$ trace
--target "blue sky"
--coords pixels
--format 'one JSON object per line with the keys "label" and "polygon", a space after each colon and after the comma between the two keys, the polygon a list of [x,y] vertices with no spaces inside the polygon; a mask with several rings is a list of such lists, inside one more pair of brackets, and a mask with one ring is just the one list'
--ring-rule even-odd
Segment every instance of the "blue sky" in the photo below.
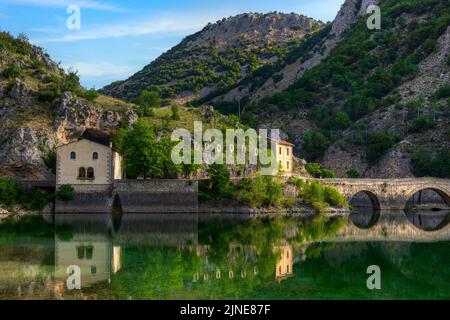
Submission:
{"label": "blue sky", "polygon": [[[113,81],[125,79],[156,58],[162,53],[178,43],[187,35],[202,29],[209,22],[214,22],[222,18],[245,12],[267,12],[272,11],[301,13],[323,21],[332,21],[344,0],[164,0],[129,0],[125,1],[113,0],[0,0],[0,29],[16,34],[23,32],[29,36],[31,42],[45,48],[52,58],[66,68],[71,67],[79,71],[83,86],[99,88]],[[81,28],[77,30],[69,30],[66,26],[66,22],[70,15],[66,9],[71,5],[79,5],[81,14]]]}

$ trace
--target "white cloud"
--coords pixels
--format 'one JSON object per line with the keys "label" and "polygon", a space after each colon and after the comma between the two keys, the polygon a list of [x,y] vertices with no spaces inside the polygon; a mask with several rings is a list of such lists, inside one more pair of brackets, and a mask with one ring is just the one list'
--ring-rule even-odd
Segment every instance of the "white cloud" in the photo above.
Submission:
{"label": "white cloud", "polygon": [[84,27],[79,31],[68,33],[58,37],[34,40],[35,43],[64,42],[70,42],[86,40],[91,40],[109,38],[116,38],[130,36],[134,36],[158,34],[166,35],[171,34],[177,35],[179,34],[184,35],[201,29],[209,22],[214,22],[226,15],[216,12],[203,14],[194,13],[188,14],[172,13],[160,14],[157,18],[153,17],[137,22],[132,22],[112,25],[96,26],[92,26],[86,29]]}
{"label": "white cloud", "polygon": [[124,11],[124,9],[117,6],[116,5],[103,2],[88,0],[3,0],[4,2],[12,4],[23,5],[28,5],[44,7],[49,7],[66,8],[70,5],[76,5],[80,6],[80,8],[97,10],[108,11],[112,11],[117,12]]}
{"label": "white cloud", "polygon": [[135,67],[124,65],[118,65],[110,63],[105,62],[95,63],[78,62],[71,64],[64,64],[63,68],[67,70],[72,69],[77,70],[79,75],[82,77],[105,77],[112,76],[116,77],[127,76],[131,74],[136,71]]}

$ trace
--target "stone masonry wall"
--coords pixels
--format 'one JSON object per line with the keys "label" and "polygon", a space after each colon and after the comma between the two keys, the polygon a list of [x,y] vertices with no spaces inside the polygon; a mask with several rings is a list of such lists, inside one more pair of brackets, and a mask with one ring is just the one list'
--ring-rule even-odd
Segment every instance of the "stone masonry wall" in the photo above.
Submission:
{"label": "stone masonry wall", "polygon": [[196,213],[198,209],[198,183],[181,180],[129,180],[125,181],[115,181],[114,192],[119,196],[123,213]]}
{"label": "stone masonry wall", "polygon": [[68,201],[57,200],[55,206],[55,213],[110,213],[114,210],[118,210],[124,213],[196,213],[198,209],[198,183],[181,180],[118,180],[112,185],[79,185],[73,186],[76,192],[74,200]]}

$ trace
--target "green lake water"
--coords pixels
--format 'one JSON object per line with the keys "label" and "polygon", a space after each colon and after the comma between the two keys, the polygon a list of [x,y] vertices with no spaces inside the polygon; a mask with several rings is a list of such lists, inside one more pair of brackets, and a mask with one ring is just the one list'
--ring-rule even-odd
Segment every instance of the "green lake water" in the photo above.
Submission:
{"label": "green lake water", "polygon": [[[406,214],[402,212],[382,212],[378,213],[356,213],[349,218],[319,216],[311,218],[280,217],[276,218],[252,218],[241,216],[168,215],[142,214],[117,216],[92,214],[72,215],[59,215],[55,218],[28,217],[18,220],[8,219],[0,223],[0,299],[450,299],[450,230],[447,213]],[[381,273],[381,290],[369,290],[367,286],[367,268],[372,265],[379,266]],[[68,288],[75,283],[71,274],[74,267],[79,269],[80,290]]]}

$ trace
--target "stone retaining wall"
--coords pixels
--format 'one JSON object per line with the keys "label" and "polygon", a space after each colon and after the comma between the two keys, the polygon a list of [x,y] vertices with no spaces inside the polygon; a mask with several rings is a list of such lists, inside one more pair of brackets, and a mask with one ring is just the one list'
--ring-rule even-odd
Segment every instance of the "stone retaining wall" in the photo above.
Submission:
{"label": "stone retaining wall", "polygon": [[55,213],[110,213],[114,210],[124,213],[196,213],[198,209],[198,183],[181,180],[123,180],[115,182],[113,186],[103,185],[83,185],[73,186],[76,192],[75,198],[70,201],[65,201],[57,200],[55,206]]}
{"label": "stone retaining wall", "polygon": [[133,180],[129,181],[115,181],[114,191],[119,197],[121,204],[121,209],[123,213],[196,213],[198,209],[198,183],[196,182],[181,180]]}
{"label": "stone retaining wall", "polygon": [[57,199],[55,202],[55,213],[112,213],[112,187],[107,185],[81,185],[72,187],[75,189],[75,198],[70,201],[64,201]]}

